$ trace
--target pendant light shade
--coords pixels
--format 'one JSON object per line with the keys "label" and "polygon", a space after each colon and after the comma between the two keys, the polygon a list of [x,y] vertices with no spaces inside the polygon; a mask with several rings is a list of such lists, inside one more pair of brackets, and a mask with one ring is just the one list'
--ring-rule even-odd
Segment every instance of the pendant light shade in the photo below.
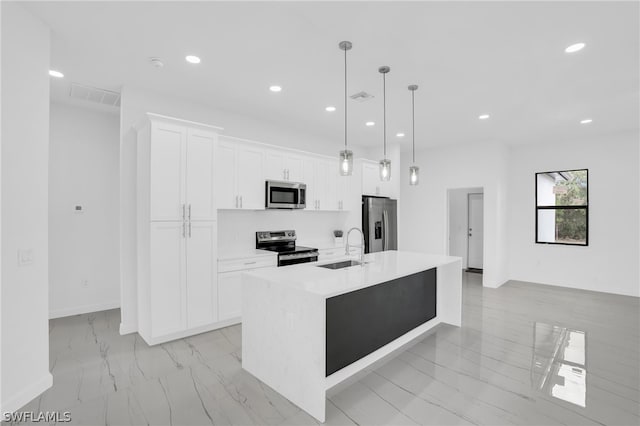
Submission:
{"label": "pendant light shade", "polygon": [[409,167],[409,181],[410,185],[418,185],[419,183],[419,167],[414,165]]}
{"label": "pendant light shade", "polygon": [[345,150],[340,151],[339,172],[341,176],[350,176],[353,172],[353,152],[347,149],[347,51],[352,48],[352,43],[348,41],[343,41],[339,43],[339,48],[344,51],[344,138]]}
{"label": "pendant light shade", "polygon": [[381,181],[390,181],[391,177],[391,162],[387,159],[386,152],[386,74],[390,71],[390,67],[386,66],[382,66],[377,70],[382,74],[383,80],[383,159],[379,163],[379,167],[380,177]]}
{"label": "pendant light shade", "polygon": [[353,171],[353,152],[347,149],[340,151],[340,174],[343,176],[347,176],[352,175]]}
{"label": "pendant light shade", "polygon": [[379,162],[379,169],[380,177],[381,181],[389,181],[391,177],[391,164],[390,160],[386,159],[384,159]]}
{"label": "pendant light shade", "polygon": [[412,166],[409,167],[409,184],[414,186],[419,184],[419,167],[415,165],[415,92],[419,87],[416,85],[411,85],[407,87],[411,91],[412,101]]}

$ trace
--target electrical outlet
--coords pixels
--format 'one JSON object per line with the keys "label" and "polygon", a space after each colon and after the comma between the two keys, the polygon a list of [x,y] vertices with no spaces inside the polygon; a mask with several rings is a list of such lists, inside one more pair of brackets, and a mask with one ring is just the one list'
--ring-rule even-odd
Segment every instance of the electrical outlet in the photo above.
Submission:
{"label": "electrical outlet", "polygon": [[89,281],[87,280],[82,280],[81,282],[81,286],[84,288],[88,288],[89,284]]}
{"label": "electrical outlet", "polygon": [[34,263],[34,250],[30,248],[28,249],[19,249],[18,252],[18,265],[21,266],[25,266],[30,265]]}

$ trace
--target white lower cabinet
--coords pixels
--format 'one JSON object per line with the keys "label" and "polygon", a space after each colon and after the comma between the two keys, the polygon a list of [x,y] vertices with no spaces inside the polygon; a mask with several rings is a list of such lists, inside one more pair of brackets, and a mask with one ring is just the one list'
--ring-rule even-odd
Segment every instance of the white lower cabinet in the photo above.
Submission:
{"label": "white lower cabinet", "polygon": [[[332,260],[342,258],[347,256],[345,249],[345,247],[337,247],[331,248],[319,249],[318,260],[320,262]],[[348,256],[352,256],[356,255],[360,253],[360,247],[350,247]]]}
{"label": "white lower cabinet", "polygon": [[272,267],[277,265],[277,255],[274,254],[266,256],[241,258],[218,261],[218,303],[219,321],[227,321],[235,319],[240,320],[242,307],[242,276],[243,272],[268,267]]}
{"label": "white lower cabinet", "polygon": [[191,329],[218,321],[217,290],[216,282],[217,276],[216,250],[217,246],[217,222],[192,222],[187,225],[186,268],[187,275],[186,279],[187,317],[187,327]]}
{"label": "white lower cabinet", "polygon": [[224,320],[239,317],[241,316],[242,296],[242,278],[241,280],[242,271],[237,271],[233,272],[218,273],[218,284],[219,304],[218,308],[219,312],[220,320]]}
{"label": "white lower cabinet", "polygon": [[[139,301],[140,334],[150,344],[154,344],[191,334],[190,331],[201,332],[200,328],[212,325],[218,321],[217,281],[217,222],[151,222],[149,228],[149,257],[148,268],[141,267],[141,282]],[[144,278],[147,270],[148,280]]]}
{"label": "white lower cabinet", "polygon": [[[148,300],[141,300],[142,316],[144,316],[147,305],[151,315],[149,331],[152,337],[178,332],[186,327],[186,318],[184,314],[186,310],[185,295],[186,291],[185,260],[185,238],[183,237],[184,227],[182,222],[152,222],[150,226],[150,248],[149,252],[150,258],[149,279],[150,285],[148,289]],[[144,292],[140,298],[145,297]]]}

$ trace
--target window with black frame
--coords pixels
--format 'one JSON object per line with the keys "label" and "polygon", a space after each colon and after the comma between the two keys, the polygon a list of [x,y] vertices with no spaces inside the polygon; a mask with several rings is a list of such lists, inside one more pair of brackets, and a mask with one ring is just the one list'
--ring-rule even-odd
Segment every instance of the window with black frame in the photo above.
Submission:
{"label": "window with black frame", "polygon": [[536,173],[536,243],[588,246],[588,169],[575,170],[559,171]]}

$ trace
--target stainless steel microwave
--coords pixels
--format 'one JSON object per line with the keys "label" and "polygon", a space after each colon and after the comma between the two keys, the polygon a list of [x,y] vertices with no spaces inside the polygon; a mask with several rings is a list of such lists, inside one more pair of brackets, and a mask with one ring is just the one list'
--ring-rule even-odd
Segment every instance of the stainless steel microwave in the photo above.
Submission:
{"label": "stainless steel microwave", "polygon": [[266,209],[304,209],[306,206],[306,184],[295,182],[266,180],[265,205]]}

